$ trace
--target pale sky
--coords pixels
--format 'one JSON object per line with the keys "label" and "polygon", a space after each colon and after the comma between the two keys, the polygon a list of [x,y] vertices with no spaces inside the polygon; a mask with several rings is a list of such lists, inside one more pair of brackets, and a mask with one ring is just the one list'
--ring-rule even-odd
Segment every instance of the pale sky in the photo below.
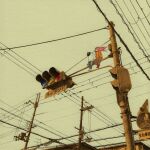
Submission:
{"label": "pale sky", "polygon": [[[109,82],[113,80],[108,71],[109,68],[104,69],[78,77],[73,78],[77,85],[66,94],[60,95],[46,99],[43,99],[45,91],[35,79],[35,75],[40,72],[25,62],[11,51],[7,50],[5,52],[1,50],[0,61],[0,66],[1,70],[0,79],[1,84],[0,89],[0,107],[8,111],[26,119],[30,121],[33,110],[32,105],[23,105],[29,100],[35,101],[36,97],[36,93],[41,92],[41,99],[40,103],[47,102],[38,106],[35,124],[39,125],[64,137],[79,133],[74,127],[79,127],[80,107],[74,103],[80,104],[80,97],[84,96],[85,100],[99,109],[103,113],[111,118],[117,123],[121,123],[120,110],[117,104],[114,90]],[[22,45],[26,45],[34,43],[48,41],[106,27],[108,25],[103,16],[99,13],[92,0],[16,0],[0,0],[0,16],[1,20],[0,29],[0,42],[11,48]],[[42,71],[47,70],[51,67],[55,67],[64,72],[85,57],[89,51],[94,51],[95,47],[101,46],[104,43],[109,40],[109,34],[108,30],[103,30],[81,36],[60,41],[54,42],[28,47],[14,49],[12,50]],[[128,68],[131,75],[132,84],[132,88],[129,94],[129,101],[131,109],[133,115],[137,115],[139,107],[143,104],[146,99],[150,99],[150,83],[137,66],[118,39],[117,38],[118,45],[122,51],[122,61],[126,68]],[[115,28],[120,34],[132,52],[147,74],[150,76],[150,65],[140,49],[112,5],[109,0],[97,0],[100,6],[110,20],[114,21]],[[137,15],[129,0],[125,1],[132,15],[132,17],[124,4],[124,0],[113,0],[114,4],[117,1],[131,24],[135,32],[142,43],[141,47],[145,49],[148,54],[150,54],[150,26],[137,4],[135,0],[132,1],[139,14],[139,21]],[[24,142],[20,141],[14,141],[13,137],[21,132],[10,126],[0,123],[0,149],[7,150],[19,150],[24,147]],[[86,131],[92,130],[112,125],[109,119],[105,120],[101,117],[105,117],[93,108],[93,115],[95,112],[99,119],[91,115],[91,122],[89,113],[85,111],[83,125]],[[0,109],[1,120],[5,121],[10,123],[27,129],[26,122],[11,115]],[[115,128],[118,130],[110,129],[93,133],[89,135],[94,139],[117,136],[124,132],[119,128]],[[150,0],[138,0],[150,23]],[[53,135],[51,132],[45,131],[39,127],[35,127],[33,131],[49,138],[60,138],[60,136]],[[5,56],[14,61],[18,64],[17,60],[28,66],[27,70],[32,67],[34,77],[10,61]],[[37,136],[32,135],[28,146],[30,146],[46,142],[47,140]],[[94,146],[124,141],[124,138],[88,143]],[[68,75],[87,66],[88,59],[87,58],[67,73]],[[112,59],[102,62],[101,66],[113,65]],[[69,96],[73,91],[77,95]],[[133,122],[133,128],[137,129],[136,125]],[[70,143],[70,141],[64,140],[63,143]],[[107,48],[104,57],[108,54]],[[1,43],[0,48],[5,48]],[[11,56],[16,57],[15,61]],[[37,121],[43,122],[46,126]],[[72,140],[77,141],[77,137]],[[65,96],[67,98],[59,99]],[[150,140],[146,142],[150,144]],[[55,132],[56,130],[62,133]],[[108,82],[107,85],[103,83]],[[58,100],[52,101],[56,98]],[[145,26],[147,30],[143,27]]]}

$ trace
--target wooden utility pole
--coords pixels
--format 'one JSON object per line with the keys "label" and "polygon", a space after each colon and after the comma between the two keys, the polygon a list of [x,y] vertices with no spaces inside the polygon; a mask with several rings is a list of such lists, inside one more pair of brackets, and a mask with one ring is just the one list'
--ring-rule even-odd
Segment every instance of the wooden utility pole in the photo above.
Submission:
{"label": "wooden utility pole", "polygon": [[33,125],[33,123],[36,112],[39,102],[40,98],[40,93],[38,93],[36,99],[35,103],[34,104],[34,110],[31,122],[30,123],[29,129],[28,132],[26,139],[26,140],[25,143],[26,141],[25,145],[24,150],[27,150],[27,148],[29,141],[30,136]]}
{"label": "wooden utility pole", "polygon": [[83,113],[84,111],[88,111],[94,108],[94,106],[92,105],[84,107],[84,98],[82,95],[81,102],[80,116],[80,123],[78,131],[79,129],[79,139],[78,146],[78,150],[81,150],[81,144],[83,139],[84,133],[82,122],[83,122]]}
{"label": "wooden utility pole", "polygon": [[122,66],[120,60],[120,53],[117,47],[117,44],[115,35],[114,30],[114,26],[113,22],[110,22],[109,26],[110,40],[111,42],[110,47],[110,51],[111,49],[114,65],[114,67],[111,73],[113,72],[116,77],[112,75],[116,80],[113,81],[112,84],[114,88],[116,91],[116,95],[118,104],[121,110],[121,117],[123,121],[124,130],[125,134],[125,138],[127,147],[127,150],[134,150],[134,139],[132,129],[131,118],[131,114],[128,99],[128,93],[131,88],[130,76],[129,75],[128,70],[123,67]]}
{"label": "wooden utility pole", "polygon": [[81,104],[80,115],[80,119],[79,132],[79,139],[78,150],[82,149],[81,148],[81,144],[83,137],[83,129],[82,125],[83,117],[83,110],[84,112],[83,107],[83,105],[84,99],[82,95]]}

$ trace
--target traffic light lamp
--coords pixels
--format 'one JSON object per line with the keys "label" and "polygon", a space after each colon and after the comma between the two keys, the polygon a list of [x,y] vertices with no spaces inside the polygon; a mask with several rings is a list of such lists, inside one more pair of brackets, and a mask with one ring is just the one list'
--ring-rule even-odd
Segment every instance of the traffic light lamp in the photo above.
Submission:
{"label": "traffic light lamp", "polygon": [[46,81],[39,73],[36,77],[36,80],[41,83],[42,87],[44,87],[47,82]]}
{"label": "traffic light lamp", "polygon": [[121,66],[116,66],[118,67],[115,67],[110,70],[109,70],[113,78],[115,78],[115,80],[111,81],[111,83],[113,87],[115,90],[119,90],[119,92],[128,93],[130,91],[132,84],[131,86],[131,81],[129,73],[127,69]]}
{"label": "traffic light lamp", "polygon": [[48,71],[44,71],[42,74],[42,77],[47,81],[45,82],[49,82],[49,81],[51,78],[51,76]]}

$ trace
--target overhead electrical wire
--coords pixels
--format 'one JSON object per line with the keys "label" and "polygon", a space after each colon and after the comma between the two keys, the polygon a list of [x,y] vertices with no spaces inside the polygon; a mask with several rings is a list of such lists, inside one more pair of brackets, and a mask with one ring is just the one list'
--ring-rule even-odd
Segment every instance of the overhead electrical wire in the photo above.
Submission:
{"label": "overhead electrical wire", "polygon": [[[10,48],[3,43],[1,41],[0,44],[1,44],[5,47],[10,51],[20,58],[27,63],[37,70],[37,71],[42,72],[41,70],[27,60],[17,53],[11,49],[8,49]],[[5,53],[8,51],[4,50]]]}
{"label": "overhead electrical wire", "polygon": [[[63,137],[59,135],[43,127],[39,125],[34,124],[36,125],[35,126],[40,128],[53,134],[57,136],[61,137]],[[31,122],[27,120],[23,118],[22,118],[19,116],[15,114],[12,113],[10,114],[18,118],[19,118],[28,122]],[[3,109],[3,111],[7,111],[5,112],[10,113],[8,111]],[[72,140],[68,140],[71,141],[72,143]],[[59,132],[59,133],[63,134],[60,132]],[[10,118],[9,121],[11,120]],[[19,127],[20,127],[20,126],[19,125]],[[18,129],[19,129],[19,128],[18,127]],[[57,130],[57,132],[58,132],[58,131]]]}
{"label": "overhead electrical wire", "polygon": [[[138,19],[142,24],[149,37],[150,37],[150,35],[147,29],[146,28],[146,27],[142,20],[146,18],[144,17],[145,18],[140,18],[139,14],[132,1],[133,0],[130,0],[130,2],[136,13],[138,17]],[[150,13],[146,16],[148,17],[150,14]]]}
{"label": "overhead electrical wire", "polygon": [[[77,83],[77,86],[73,87],[72,90],[74,90],[85,86],[91,84],[93,85],[93,83],[103,79],[105,79],[112,76],[110,74],[108,75],[108,73],[109,72],[106,72],[102,74],[107,74],[107,75],[106,75],[102,77],[98,75],[99,76],[93,76],[95,77],[82,81],[81,81],[79,85]],[[126,69],[133,69],[137,66],[132,66],[128,68]],[[140,64],[144,64],[148,62],[146,61],[145,61]],[[96,78],[98,79],[93,80],[91,79]],[[88,83],[80,84],[84,82],[86,82]],[[130,64],[130,63],[129,62],[129,64]],[[100,75],[101,75],[101,74],[100,73]],[[101,78],[98,78],[99,77]]]}
{"label": "overhead electrical wire", "polygon": [[147,21],[150,26],[150,22],[147,18],[147,15],[146,17],[144,10],[143,12],[143,8],[142,8],[137,0],[135,0],[138,5],[140,9]]}
{"label": "overhead electrical wire", "polygon": [[[150,77],[148,75],[141,66],[138,62],[136,58],[135,58],[133,54],[130,50],[127,45],[124,41],[120,35],[115,29],[114,27],[114,31],[117,36],[122,44],[123,44],[127,51],[135,62],[136,62],[137,65],[145,76],[146,76],[147,79],[150,80]],[[97,0],[92,0],[99,11],[110,25],[111,25],[111,24],[109,20],[106,16],[105,14],[101,9],[96,1]]]}
{"label": "overhead electrical wire", "polygon": [[[25,108],[31,105],[31,103],[27,103],[26,100],[23,100],[23,103],[21,102],[21,104],[20,103],[13,106],[12,106],[8,104],[6,102],[5,105],[9,106],[11,109],[10,112],[14,112],[16,114],[19,110],[21,113],[22,109],[24,109],[24,104],[26,104]],[[28,97],[28,99],[33,100],[31,99],[33,96]],[[0,101],[2,101],[4,103],[4,100],[0,99]],[[36,95],[34,95],[34,98]],[[22,108],[20,108],[21,106]],[[33,107],[32,107],[33,108]],[[20,109],[19,108],[20,108]],[[14,111],[15,111],[15,112]]]}
{"label": "overhead electrical wire", "polygon": [[[111,122],[105,118],[103,116],[99,114],[94,111],[94,114],[92,113],[93,116],[95,116],[97,119],[106,124],[106,125],[109,125],[108,122]],[[79,99],[74,98],[73,96],[72,98],[73,98],[79,102]],[[79,98],[78,95],[77,96]],[[80,107],[80,104],[79,104]],[[99,118],[99,117],[101,117]],[[68,98],[68,97],[67,97]],[[92,111],[93,112],[93,111]],[[98,116],[97,116],[98,115]],[[107,121],[107,122],[106,122]]]}
{"label": "overhead electrical wire", "polygon": [[[123,0],[123,2],[125,6],[133,19],[134,21],[137,21],[135,19],[127,4],[126,3],[125,0]],[[142,30],[138,24],[136,24],[138,28],[141,33],[142,34],[146,42],[147,42],[148,45],[150,46],[149,42],[143,32]],[[147,30],[146,30],[147,33],[150,38],[150,36]],[[131,3],[131,0],[130,0]],[[146,56],[146,53],[145,56]],[[148,53],[147,54],[148,55]],[[132,3],[133,4],[133,3]],[[132,5],[133,6],[133,5]],[[134,8],[135,8],[135,7]],[[143,24],[144,25],[144,24]],[[145,27],[145,26],[144,27]]]}
{"label": "overhead electrical wire", "polygon": [[[129,32],[132,36],[134,40],[137,44],[140,50],[143,52],[144,56],[145,56],[144,50],[145,52],[146,50],[146,49],[144,45],[140,39],[137,33],[138,32],[135,32],[134,28],[133,28],[125,14],[119,4],[116,0],[115,1],[120,9],[126,20],[125,22],[124,18],[123,17],[117,8],[112,0],[110,0],[110,2],[113,6],[118,14],[121,18],[123,22],[126,26]],[[150,61],[148,57],[146,55],[146,58]],[[129,23],[127,24],[126,21],[127,21]],[[128,27],[130,26],[130,28]],[[131,30],[132,28],[132,32]],[[138,41],[139,39],[139,43]],[[142,45],[142,47],[140,46]],[[141,42],[141,45],[140,44]],[[129,24],[129,26],[128,25]]]}
{"label": "overhead electrical wire", "polygon": [[[107,125],[108,125],[112,124],[110,125],[116,124],[117,124],[117,123],[113,121],[110,117],[103,112],[101,111],[93,105],[91,106],[94,106],[94,108],[92,108],[96,110],[93,110],[92,110],[91,114],[93,115],[98,119]],[[71,97],[78,101],[81,101],[79,99],[81,98],[75,93],[71,91],[73,90],[70,90],[70,92],[71,92],[78,98]],[[91,105],[90,103],[85,100],[83,101],[87,103],[90,105]],[[122,132],[119,131],[119,133],[123,134],[122,133]],[[117,131],[118,133],[118,130]]]}
{"label": "overhead electrical wire", "polygon": [[[99,145],[94,147],[102,148],[105,147],[106,148],[118,146],[126,145],[126,143],[124,142],[119,142],[117,143],[104,145]],[[134,141],[135,143],[138,142],[142,142],[144,140],[138,140]]]}
{"label": "overhead electrical wire", "polygon": [[[70,98],[67,96],[68,99],[72,101],[79,106],[80,106],[79,102],[80,103],[79,100],[75,99],[77,98],[72,97]],[[91,114],[93,115],[98,119],[103,122],[107,125],[110,125],[108,124],[103,120],[96,115],[95,114]],[[76,102],[71,99],[72,98],[73,98],[78,101],[79,103]],[[101,115],[100,117],[102,117]],[[66,94],[67,94],[67,93],[66,92]]]}
{"label": "overhead electrical wire", "polygon": [[[115,128],[115,127],[123,125],[122,124],[121,122],[120,124],[114,125],[109,126],[97,129],[92,130],[87,132],[85,132],[85,134],[90,133],[96,132],[104,130],[111,128]],[[75,134],[73,135],[72,135],[65,137],[57,139],[59,141],[71,138],[78,136],[79,136],[79,134]],[[43,143],[35,146],[33,147],[41,146],[47,144],[48,144],[52,141],[48,142],[50,141]],[[32,146],[31,148],[33,148]]]}
{"label": "overhead electrical wire", "polygon": [[150,4],[149,4],[148,0],[146,0],[146,2],[149,8],[150,8]]}
{"label": "overhead electrical wire", "polygon": [[[136,24],[140,21],[145,19],[145,17],[141,18],[139,15],[138,18],[135,22],[131,22],[129,23],[135,25]],[[150,12],[145,16],[149,17],[150,16]],[[147,29],[146,28],[146,30],[147,30]]]}
{"label": "overhead electrical wire", "polygon": [[[21,61],[16,57],[9,53],[8,51],[5,51],[5,54],[2,53],[0,52],[5,57],[11,61],[12,62],[16,65],[31,75],[30,75],[35,76],[36,74],[39,74],[35,71],[31,67],[27,66],[26,64]],[[10,57],[6,56],[6,54],[9,55]],[[14,60],[10,59],[13,58]],[[10,58],[10,57],[12,57]],[[14,60],[16,60],[14,61]],[[21,64],[21,65],[20,64]]]}
{"label": "overhead electrical wire", "polygon": [[[60,135],[61,134],[63,134],[57,130],[56,131],[60,134],[57,134],[57,133],[54,132],[41,126],[42,125],[39,125],[36,123],[34,123],[33,126],[38,127],[41,129],[42,129],[50,133],[59,137],[63,137]],[[15,115],[15,117],[19,118],[29,123],[31,121],[25,120],[27,119],[22,118],[19,116]],[[11,114],[13,115],[12,112]],[[36,119],[35,121],[37,121]],[[41,124],[41,122],[39,123]],[[48,127],[50,127],[49,125]],[[69,141],[71,141],[70,139]]]}
{"label": "overhead electrical wire", "polygon": [[[104,74],[107,74],[109,72],[104,72],[104,73],[97,76],[91,78],[91,79],[87,79],[87,80],[81,82],[83,82],[88,81],[92,79],[98,77]],[[144,58],[141,58],[137,60],[142,60]],[[14,110],[17,110],[16,106],[14,109]],[[127,64],[125,64],[125,66],[129,64],[131,64],[129,63]],[[78,85],[81,86],[85,86],[83,85]],[[106,75],[104,78],[107,77]],[[77,85],[76,89],[78,87]],[[102,79],[101,77],[100,79]],[[94,82],[93,80],[92,82]],[[133,67],[134,67],[134,66],[133,65]],[[128,67],[128,69],[129,69],[129,68]],[[80,82],[79,81],[79,83],[80,83]],[[7,103],[7,105],[8,105],[8,104]],[[10,107],[10,106],[9,105],[9,107]],[[18,111],[16,111],[16,112],[17,112]]]}
{"label": "overhead electrical wire", "polygon": [[[122,123],[120,123],[116,125],[112,125],[105,127],[96,129],[89,131],[85,132],[85,134],[90,133],[101,131],[108,129],[117,127],[122,125]],[[79,135],[80,134],[77,134],[73,135],[66,137],[58,139],[57,138],[58,141],[70,138],[74,137]]]}
{"label": "overhead electrical wire", "polygon": [[[79,85],[77,84],[78,85],[71,89],[73,90],[83,87],[87,85],[92,84],[93,86],[94,82],[96,82],[102,79],[105,79],[112,76],[110,74],[108,75],[108,72],[103,73],[106,74],[107,74],[107,75],[102,77],[98,75],[93,77],[93,78],[92,78],[79,82],[80,84]],[[130,68],[126,68],[129,69],[133,69],[137,66],[131,66]],[[140,64],[144,64],[147,62],[144,62]],[[95,80],[91,80],[94,78],[97,78]],[[88,82],[86,83],[83,82]],[[80,83],[85,83],[83,84]],[[101,75],[101,74],[100,73],[100,75]],[[99,77],[101,78],[98,78]]]}
{"label": "overhead electrical wire", "polygon": [[34,75],[39,74],[31,68],[29,67],[25,64],[24,64],[18,59],[14,56],[10,54],[10,53],[6,51],[5,53],[6,53],[13,58],[13,59],[21,64],[27,68],[32,72],[36,74]]}
{"label": "overhead electrical wire", "polygon": [[[13,49],[15,48],[10,48],[1,42],[0,42],[2,45],[6,47],[7,48],[1,48],[0,50],[2,50],[6,53],[12,57],[21,64],[30,70],[30,71],[29,71],[21,66],[21,65],[18,64],[14,61],[10,60],[10,58],[6,56],[5,57],[11,61],[19,67],[23,69],[24,70],[29,73],[29,74],[34,76],[33,73],[29,72],[31,71],[34,72],[35,74],[39,74],[33,70],[33,69],[29,67],[25,64],[12,55],[8,52],[6,51],[7,49],[14,53],[16,55],[24,61],[33,67],[38,71],[42,72],[41,70],[34,65],[32,64],[24,58],[12,50]],[[62,40],[69,38],[72,38],[78,36],[87,34],[91,33],[105,29],[107,28],[100,28],[102,29],[98,29],[83,33],[71,36],[69,36],[67,37],[54,40],[50,41],[52,42]],[[69,69],[68,70],[68,71],[72,69],[74,66],[73,66]],[[105,43],[102,44],[104,44],[108,42],[107,40]],[[1,53],[3,56],[5,55]],[[75,67],[77,64],[79,63],[75,64]],[[34,45],[38,44],[36,43],[37,44],[32,44]],[[44,41],[43,45],[45,43]],[[27,46],[22,46],[25,47]]]}
{"label": "overhead electrical wire", "polygon": [[[90,88],[85,89],[80,91],[77,91],[76,94],[81,93],[83,92],[97,87],[110,83],[111,82],[105,82],[107,83],[102,83],[97,85]],[[48,101],[40,103],[40,104],[44,104],[49,103],[55,101],[62,100],[62,99],[67,97],[68,96],[64,96],[60,98],[57,98],[56,100],[56,98],[50,101]],[[136,73],[142,72],[140,71],[136,71],[130,75],[134,75]],[[145,68],[145,70],[150,69],[150,67],[146,67],[148,68]],[[69,94],[72,95],[74,94]],[[114,94],[109,94],[112,95]]]}
{"label": "overhead electrical wire", "polygon": [[[66,73],[76,66],[88,57],[87,55],[86,57],[85,57],[78,62],[72,66],[66,71],[65,70]],[[110,40],[107,40],[107,41],[100,45],[99,47],[101,47],[108,43]]]}
{"label": "overhead electrical wire", "polygon": [[20,65],[16,63],[16,62],[12,60],[4,54],[0,52],[1,56],[2,55],[13,63],[25,71],[32,76],[36,77],[35,76],[35,75]]}
{"label": "overhead electrical wire", "polygon": [[[39,134],[31,131],[32,134],[36,135],[49,140],[52,142],[56,142],[57,143],[62,144],[62,143],[54,139],[52,139],[50,138]],[[24,131],[29,131],[25,129],[17,126],[13,124],[6,122],[2,120],[0,120],[0,122],[1,122],[5,124],[9,125],[15,128],[18,128]]]}
{"label": "overhead electrical wire", "polygon": [[[73,35],[64,37],[62,38],[60,38],[52,40],[46,41],[35,43],[24,45],[12,47],[8,47],[10,48],[8,49],[16,49],[20,48],[29,47],[33,46],[38,45],[49,43],[59,41],[72,38],[84,35],[92,33],[106,29],[106,27],[102,27],[104,28],[100,28],[93,30],[89,31],[78,34]],[[0,50],[7,50],[8,48],[1,48]]]}
{"label": "overhead electrical wire", "polygon": [[[111,93],[113,94],[105,95],[107,96],[98,97],[94,99],[92,99],[92,101],[96,101],[102,99],[106,99],[107,98],[115,95],[115,93]],[[149,85],[149,83],[144,83],[144,84],[137,86],[131,89],[139,88],[142,87],[146,85]],[[133,96],[132,95],[129,97],[133,98],[131,97],[135,97],[135,98],[141,95],[137,95]],[[147,92],[145,93],[141,93],[143,94],[147,94]]]}
{"label": "overhead electrical wire", "polygon": [[[66,96],[56,99],[53,99],[53,100],[41,103],[42,104],[44,104],[55,101],[62,100],[62,99],[68,97]],[[86,91],[84,90],[76,92],[76,94],[79,93]],[[131,74],[132,75],[136,73],[140,72],[141,71],[137,71]],[[92,87],[94,88],[102,85],[100,83],[99,85]],[[150,69],[150,67],[146,67],[148,68],[144,68],[146,69]],[[115,94],[110,94],[110,96],[114,95]],[[88,90],[93,88],[88,88],[90,89],[85,89]],[[74,94],[69,94],[72,95]],[[106,95],[105,97],[107,97]]]}
{"label": "overhead electrical wire", "polygon": [[109,137],[104,138],[96,139],[89,141],[92,142],[98,141],[109,140],[119,138],[123,138],[124,136],[125,135],[121,135],[117,136]]}
{"label": "overhead electrical wire", "polygon": [[[27,123],[31,122],[27,120],[22,117],[19,116],[15,114],[4,109],[0,107],[0,109],[12,115],[13,116],[14,116],[27,122]],[[41,126],[36,124],[34,124],[35,127],[39,127],[40,128],[53,134],[60,137],[63,137],[59,135]],[[11,120],[10,118],[9,121]],[[17,126],[19,127],[21,126]],[[18,129],[19,129],[20,128],[18,128]]]}

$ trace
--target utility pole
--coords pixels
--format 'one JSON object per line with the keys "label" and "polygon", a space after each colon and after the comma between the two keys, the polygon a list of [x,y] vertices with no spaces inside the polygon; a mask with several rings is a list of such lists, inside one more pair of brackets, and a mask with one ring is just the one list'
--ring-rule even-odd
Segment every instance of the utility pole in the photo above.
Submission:
{"label": "utility pole", "polygon": [[83,129],[82,125],[83,117],[83,110],[84,112],[83,107],[83,105],[84,99],[82,95],[81,104],[80,115],[80,119],[79,132],[79,137],[78,150],[82,149],[81,148],[81,142],[83,138]]}
{"label": "utility pole", "polygon": [[83,113],[84,111],[88,111],[94,108],[94,106],[92,105],[84,107],[84,98],[82,95],[81,102],[80,117],[80,123],[78,131],[79,129],[79,139],[78,146],[78,150],[81,150],[81,145],[83,138],[84,132],[82,123],[83,121]]}
{"label": "utility pole", "polygon": [[25,143],[26,141],[25,145],[24,150],[27,150],[27,148],[29,141],[30,136],[33,125],[33,123],[36,112],[39,102],[40,98],[40,93],[38,93],[36,99],[35,103],[34,104],[34,110],[31,122],[30,123],[30,124],[27,137],[26,136],[26,140]]}
{"label": "utility pole", "polygon": [[123,121],[124,130],[125,134],[125,138],[127,147],[127,150],[134,150],[134,139],[132,129],[131,118],[131,114],[128,99],[128,93],[131,88],[131,85],[130,76],[127,69],[124,68],[121,64],[120,57],[120,53],[117,47],[117,44],[114,29],[114,25],[111,21],[108,27],[110,35],[110,39],[111,43],[109,46],[109,48],[111,51],[111,52],[113,59],[114,65],[113,69],[110,70],[110,72],[112,75],[116,80],[112,81],[111,83],[113,87],[116,91],[116,95],[118,104],[121,110],[121,117]]}

